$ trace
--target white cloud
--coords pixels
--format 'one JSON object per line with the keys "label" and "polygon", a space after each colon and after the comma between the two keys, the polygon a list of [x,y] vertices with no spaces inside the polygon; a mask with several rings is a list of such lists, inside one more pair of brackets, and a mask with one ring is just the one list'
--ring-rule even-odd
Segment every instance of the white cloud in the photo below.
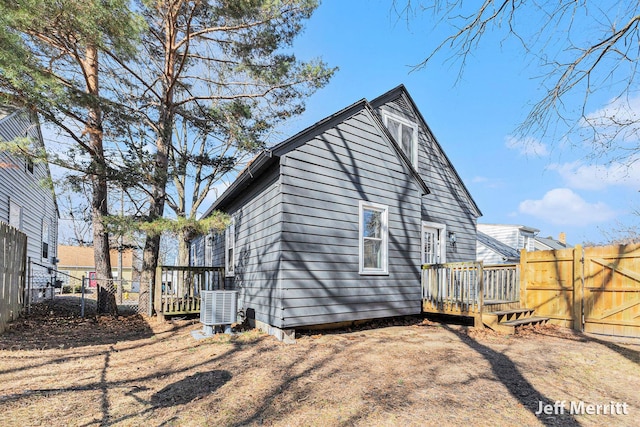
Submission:
{"label": "white cloud", "polygon": [[613,219],[617,214],[603,202],[589,203],[571,190],[567,188],[559,188],[548,191],[540,200],[526,200],[520,203],[518,212],[529,215],[556,225],[585,226],[587,225],[604,222]]}
{"label": "white cloud", "polygon": [[606,106],[589,114],[582,120],[581,124],[583,128],[588,129],[594,128],[598,133],[598,141],[605,148],[610,145],[612,140],[627,141],[638,141],[640,134],[640,96],[629,98],[617,98],[609,101]]}
{"label": "white cloud", "polygon": [[633,162],[629,165],[617,162],[613,162],[607,165],[586,165],[576,160],[576,162],[549,165],[549,169],[557,171],[564,181],[566,186],[576,189],[591,190],[601,190],[611,186],[625,186],[640,189],[640,162]]}
{"label": "white cloud", "polygon": [[527,156],[531,156],[544,157],[550,155],[546,145],[538,140],[532,137],[527,137],[523,139],[518,139],[512,136],[507,136],[505,139],[505,143],[506,147],[513,150],[517,150],[522,155]]}
{"label": "white cloud", "polygon": [[503,186],[503,182],[500,180],[495,179],[486,177],[484,176],[476,176],[472,178],[472,182],[478,184],[480,184],[485,187],[490,188],[498,188]]}

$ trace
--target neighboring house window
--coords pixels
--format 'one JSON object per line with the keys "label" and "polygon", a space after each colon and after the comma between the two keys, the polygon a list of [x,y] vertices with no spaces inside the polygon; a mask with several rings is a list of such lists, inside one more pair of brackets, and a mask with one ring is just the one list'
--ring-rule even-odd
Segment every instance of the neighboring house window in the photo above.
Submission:
{"label": "neighboring house window", "polygon": [[205,236],[205,255],[204,266],[213,266],[212,259],[213,235],[213,234],[211,233]]}
{"label": "neighboring house window", "polygon": [[422,221],[422,246],[421,257],[422,264],[440,264],[446,262],[446,227],[444,224]]}
{"label": "neighboring house window", "polygon": [[17,229],[22,229],[22,207],[12,200],[10,200],[9,205],[9,224]]}
{"label": "neighboring house window", "polygon": [[33,159],[32,159],[29,157],[27,157],[26,160],[26,167],[29,172],[33,174],[34,172],[34,166]]}
{"label": "neighboring house window", "polygon": [[413,166],[417,168],[418,164],[418,128],[416,124],[397,116],[387,113],[383,113],[384,115],[385,124],[391,134],[410,160]]}
{"label": "neighboring house window", "polygon": [[362,274],[388,274],[388,207],[383,205],[363,201],[359,201],[359,272]]}
{"label": "neighboring house window", "polygon": [[229,225],[226,230],[225,235],[225,266],[226,276],[235,276],[235,261],[236,257],[235,250],[235,218],[232,217]]}
{"label": "neighboring house window", "polygon": [[46,219],[42,221],[42,258],[44,259],[48,259],[49,257],[49,223]]}
{"label": "neighboring house window", "polygon": [[196,248],[196,244],[192,241],[191,240],[189,250],[190,248],[190,262],[191,266],[198,266],[197,253]]}
{"label": "neighboring house window", "polygon": [[530,236],[519,234],[518,239],[518,245],[517,249],[524,249],[528,251],[532,251],[532,247],[531,246],[532,240]]}

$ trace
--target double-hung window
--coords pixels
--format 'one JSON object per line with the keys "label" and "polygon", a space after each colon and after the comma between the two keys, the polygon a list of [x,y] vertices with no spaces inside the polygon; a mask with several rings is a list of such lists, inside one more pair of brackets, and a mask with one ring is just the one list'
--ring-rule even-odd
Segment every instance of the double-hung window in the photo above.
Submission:
{"label": "double-hung window", "polygon": [[226,276],[235,276],[235,258],[236,260],[235,251],[235,218],[232,217],[229,225],[226,230],[225,235],[225,266]]}
{"label": "double-hung window", "polygon": [[22,207],[14,201],[10,199],[9,204],[9,225],[17,229],[22,230]]}
{"label": "double-hung window", "polygon": [[385,124],[390,133],[401,147],[410,160],[412,165],[417,168],[418,166],[418,130],[417,125],[403,118],[385,112],[383,113]]}
{"label": "double-hung window", "polygon": [[388,207],[383,205],[364,201],[360,201],[359,206],[359,270],[360,274],[388,274]]}
{"label": "double-hung window", "polygon": [[45,260],[49,258],[49,222],[47,219],[43,219],[42,224],[42,258],[45,259]]}

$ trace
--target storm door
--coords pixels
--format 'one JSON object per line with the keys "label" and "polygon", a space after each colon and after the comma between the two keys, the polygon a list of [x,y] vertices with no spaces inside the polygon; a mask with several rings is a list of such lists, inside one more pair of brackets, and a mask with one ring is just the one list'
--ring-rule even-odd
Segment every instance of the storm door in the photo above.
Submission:
{"label": "storm door", "polygon": [[422,259],[421,258],[422,264],[440,264],[446,262],[446,253],[444,244],[445,244],[444,240],[445,230],[444,225],[423,222],[422,231],[422,249],[421,253]]}

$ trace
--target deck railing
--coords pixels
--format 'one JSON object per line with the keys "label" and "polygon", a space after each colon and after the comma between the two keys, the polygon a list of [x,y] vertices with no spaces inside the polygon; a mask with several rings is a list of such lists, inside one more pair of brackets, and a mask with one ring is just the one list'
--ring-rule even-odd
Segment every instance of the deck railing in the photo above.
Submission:
{"label": "deck railing", "polygon": [[477,316],[481,315],[486,304],[494,304],[510,302],[519,302],[520,295],[519,266],[515,264],[483,266],[483,262],[459,262],[442,264],[424,265],[422,271],[423,306],[425,311],[472,316]]}
{"label": "deck railing", "polygon": [[200,312],[200,290],[217,290],[225,288],[225,278],[224,267],[200,267],[168,266],[158,266],[156,273],[156,280],[154,296],[154,309],[158,315],[194,314]]}
{"label": "deck railing", "polygon": [[502,265],[487,265],[483,266],[484,287],[484,297],[485,301],[516,302],[520,302],[520,271],[519,264],[506,264]]}
{"label": "deck railing", "polygon": [[483,298],[482,262],[459,262],[442,264],[424,265],[422,273],[423,304],[431,310],[453,313],[467,313],[472,314],[481,313]]}

